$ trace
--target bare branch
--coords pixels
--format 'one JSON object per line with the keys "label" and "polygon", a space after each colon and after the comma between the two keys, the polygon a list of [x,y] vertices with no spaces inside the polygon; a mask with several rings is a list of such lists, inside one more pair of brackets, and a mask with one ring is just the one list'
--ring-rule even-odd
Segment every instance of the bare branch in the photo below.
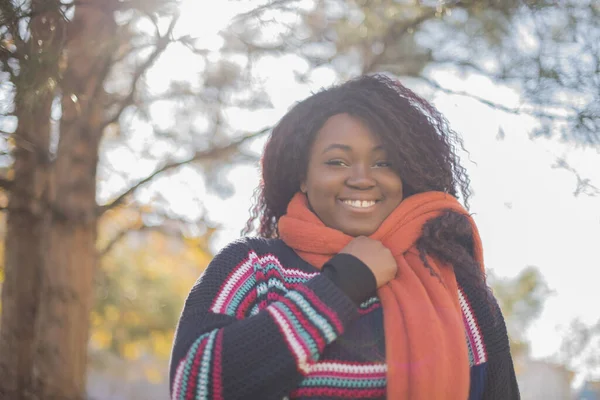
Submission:
{"label": "bare branch", "polygon": [[164,51],[168,45],[172,42],[171,37],[177,21],[180,17],[176,14],[172,19],[167,31],[164,36],[158,37],[156,42],[155,49],[152,53],[136,70],[133,76],[130,90],[128,94],[121,102],[119,108],[113,116],[104,122],[103,126],[105,127],[118,121],[120,117],[126,108],[133,104],[137,90],[138,85],[142,77]]}
{"label": "bare branch", "polygon": [[550,120],[567,121],[572,120],[573,117],[556,114],[552,114],[539,111],[520,108],[513,108],[502,105],[464,91],[458,91],[446,88],[442,86],[434,80],[423,76],[417,76],[416,78],[423,81],[436,89],[448,94],[464,96],[475,100],[487,106],[498,110],[517,115],[526,114],[541,118],[552,119]]}
{"label": "bare branch", "polygon": [[172,232],[168,231],[165,226],[159,225],[144,225],[140,226],[131,226],[120,231],[115,235],[103,249],[98,251],[97,256],[100,260],[104,257],[120,242],[129,234],[133,232],[154,231],[162,233],[168,236],[174,236]]}
{"label": "bare branch", "polygon": [[600,195],[600,189],[592,184],[590,178],[583,178],[578,171],[574,168],[562,157],[558,157],[555,164],[551,166],[554,168],[563,169],[568,171],[575,175],[577,181],[576,188],[573,194],[576,197],[581,194],[584,194],[592,197],[595,196]]}
{"label": "bare branch", "polygon": [[297,2],[299,0],[274,0],[268,3],[257,7],[247,12],[238,14],[234,18],[234,20],[239,20],[259,15],[261,12],[278,7],[285,6],[291,3]]}
{"label": "bare branch", "polygon": [[188,159],[181,161],[167,163],[153,172],[148,176],[140,180],[111,202],[105,205],[99,207],[99,215],[121,204],[140,187],[148,183],[160,175],[166,172],[197,161],[205,161],[218,159],[226,157],[237,151],[240,145],[267,132],[271,128],[266,128],[258,132],[246,136],[225,146],[213,148],[205,151],[198,152]]}

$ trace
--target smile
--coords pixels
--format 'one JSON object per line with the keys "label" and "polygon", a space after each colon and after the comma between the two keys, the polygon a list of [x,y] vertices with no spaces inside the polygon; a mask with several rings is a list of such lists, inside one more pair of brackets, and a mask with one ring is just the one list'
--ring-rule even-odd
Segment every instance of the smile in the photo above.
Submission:
{"label": "smile", "polygon": [[340,200],[342,203],[346,205],[355,209],[366,210],[367,210],[375,206],[378,201],[374,200],[353,200],[347,199],[345,200]]}

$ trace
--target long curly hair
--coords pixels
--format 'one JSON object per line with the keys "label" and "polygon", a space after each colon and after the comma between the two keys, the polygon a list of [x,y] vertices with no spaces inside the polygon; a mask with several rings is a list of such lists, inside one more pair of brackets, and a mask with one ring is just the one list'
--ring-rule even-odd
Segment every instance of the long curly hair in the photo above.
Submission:
{"label": "long curly hair", "polygon": [[[243,232],[246,235],[255,230],[254,225],[258,221],[257,235],[267,238],[278,238],[277,224],[280,217],[285,214],[289,202],[300,189],[300,185],[306,176],[311,146],[319,130],[330,117],[337,114],[346,113],[362,120],[382,141],[395,172],[401,177],[405,197],[428,191],[439,191],[448,193],[456,197],[462,196],[462,201],[467,208],[470,194],[469,179],[456,153],[458,147],[464,150],[462,139],[449,126],[448,122],[433,106],[397,81],[382,75],[360,76],[343,84],[322,90],[297,104],[285,115],[273,129],[265,148],[261,162],[262,172],[261,182],[255,193],[251,216]],[[423,228],[423,233],[416,245],[424,262],[426,253],[454,266],[456,276],[463,275],[482,289],[486,279],[473,258],[471,229],[467,218],[455,212],[447,211],[442,215],[429,221]]]}

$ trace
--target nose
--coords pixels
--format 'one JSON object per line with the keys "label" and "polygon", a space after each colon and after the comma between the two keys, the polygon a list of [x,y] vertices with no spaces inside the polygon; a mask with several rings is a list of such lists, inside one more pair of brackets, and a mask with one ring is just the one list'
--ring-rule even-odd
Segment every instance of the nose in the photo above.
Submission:
{"label": "nose", "polygon": [[354,188],[363,190],[372,188],[376,185],[376,181],[373,177],[371,169],[369,165],[365,165],[357,163],[349,169],[350,174],[347,179],[346,182],[347,185]]}

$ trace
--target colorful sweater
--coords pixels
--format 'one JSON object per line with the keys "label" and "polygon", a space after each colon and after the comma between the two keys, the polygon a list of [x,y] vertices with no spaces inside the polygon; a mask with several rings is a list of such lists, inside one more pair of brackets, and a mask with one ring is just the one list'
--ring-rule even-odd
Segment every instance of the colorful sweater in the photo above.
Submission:
{"label": "colorful sweater", "polygon": [[[193,287],[185,303],[176,333],[171,360],[170,377],[172,399],[384,399],[386,392],[385,346],[381,303],[375,295],[358,304],[326,275],[304,261],[279,239],[242,239],[231,244],[216,256]],[[504,322],[499,312],[492,316],[490,309],[472,295],[475,290],[459,281],[459,297],[462,310],[471,367],[471,387],[469,399],[486,399],[510,400],[519,398]]]}

